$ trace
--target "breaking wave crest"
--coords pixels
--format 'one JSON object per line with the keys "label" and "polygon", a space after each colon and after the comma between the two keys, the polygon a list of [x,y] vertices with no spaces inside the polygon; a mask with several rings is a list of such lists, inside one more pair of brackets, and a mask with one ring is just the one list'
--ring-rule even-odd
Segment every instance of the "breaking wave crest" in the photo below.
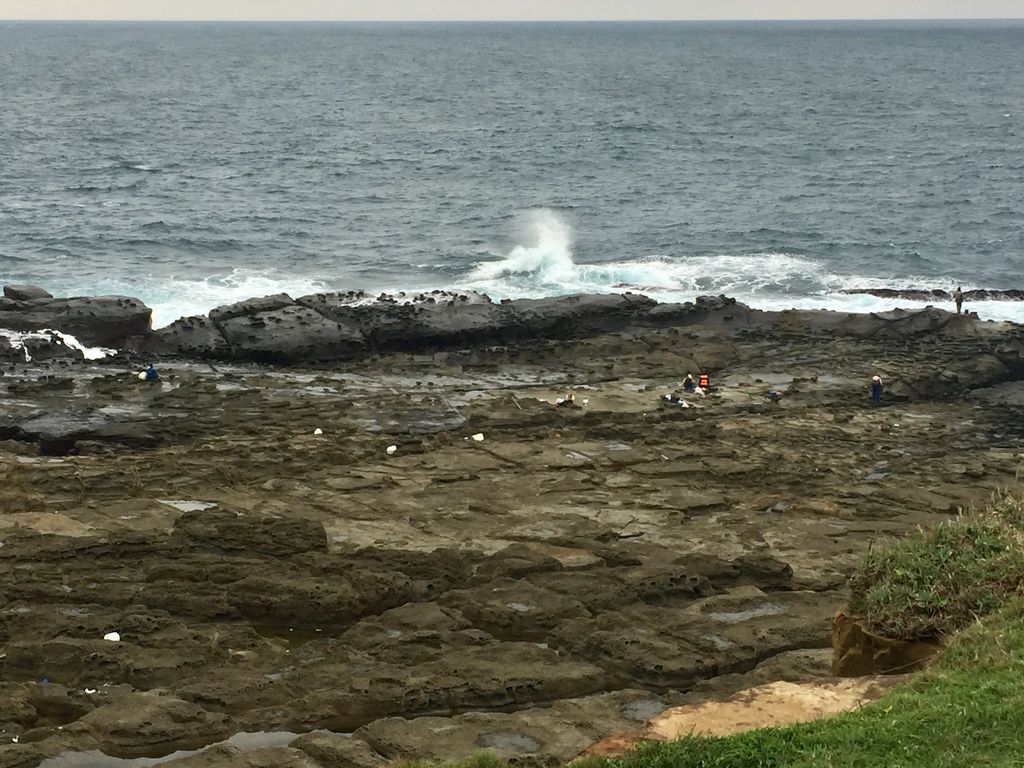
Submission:
{"label": "breaking wave crest", "polygon": [[[517,245],[502,259],[478,264],[457,287],[486,293],[493,298],[538,297],[569,294],[633,291],[646,294],[660,301],[687,301],[703,294],[724,294],[761,309],[825,309],[855,312],[887,311],[898,305],[904,307],[925,307],[925,302],[842,293],[851,289],[953,289],[956,285],[954,279],[919,276],[885,277],[833,273],[819,261],[797,254],[768,251],[743,254],[702,255],[677,258],[658,255],[601,264],[582,264],[575,261],[571,226],[551,210],[537,210],[524,217],[527,232],[521,245]],[[1024,323],[1024,302],[994,301],[973,303],[970,308],[986,319],[1006,319]],[[965,290],[984,287],[962,284]]]}
{"label": "breaking wave crest", "polygon": [[[139,297],[154,309],[154,327],[162,327],[181,317],[205,313],[218,306],[274,293],[287,293],[293,297],[324,291],[364,289],[370,292],[420,292],[441,288],[487,293],[492,299],[545,297],[583,293],[638,292],[664,302],[689,301],[702,294],[724,294],[756,308],[775,310],[794,308],[863,312],[887,311],[897,306],[911,308],[927,306],[924,302],[843,293],[850,289],[953,289],[956,285],[952,277],[842,274],[830,271],[824,263],[806,255],[768,250],[741,254],[696,255],[651,255],[598,264],[577,261],[572,228],[566,220],[551,210],[529,211],[521,217],[518,244],[494,260],[481,262],[441,284],[437,271],[430,277],[414,266],[381,282],[379,269],[363,284],[331,274],[310,275],[292,274],[280,269],[236,268],[228,272],[195,278],[150,276],[127,279],[101,279],[86,285],[76,281],[46,283],[45,287],[58,295],[126,294]],[[1024,321],[1024,302],[986,301],[968,305],[984,319]],[[0,276],[12,282],[32,280],[13,274]],[[963,283],[964,290],[988,287]]]}

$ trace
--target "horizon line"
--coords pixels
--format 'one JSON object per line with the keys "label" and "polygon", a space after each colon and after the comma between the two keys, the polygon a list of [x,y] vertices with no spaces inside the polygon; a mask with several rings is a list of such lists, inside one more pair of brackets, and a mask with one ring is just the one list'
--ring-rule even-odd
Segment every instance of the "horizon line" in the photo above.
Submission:
{"label": "horizon line", "polygon": [[0,18],[0,23],[136,23],[141,22],[164,23],[323,23],[354,24],[489,24],[522,23],[537,24],[560,23],[770,23],[801,22],[805,23],[826,22],[937,22],[968,21],[979,22],[1024,21],[1024,15],[1015,17],[997,16],[987,17],[965,16],[923,17],[793,17],[733,18],[585,18],[573,17],[553,19],[514,19],[510,18],[494,19],[456,18],[425,19],[419,18],[397,19],[364,18],[354,19],[330,18],[199,18],[193,17],[171,18],[151,18],[145,17],[123,18]]}

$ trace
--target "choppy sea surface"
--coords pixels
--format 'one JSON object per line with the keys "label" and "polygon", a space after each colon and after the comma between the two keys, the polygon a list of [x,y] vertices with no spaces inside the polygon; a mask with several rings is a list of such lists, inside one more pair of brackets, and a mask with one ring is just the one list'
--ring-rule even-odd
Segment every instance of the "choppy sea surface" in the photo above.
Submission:
{"label": "choppy sea surface", "polygon": [[[940,23],[550,24],[102,24],[0,23],[0,281],[35,282],[58,294],[127,293],[153,305],[157,325],[234,300],[278,291],[478,289],[496,298],[634,289],[666,301],[724,292],[756,306],[873,310],[913,304],[840,293],[853,287],[1021,288],[1024,263],[1024,21]],[[975,303],[982,317],[1024,320],[1024,302]]]}

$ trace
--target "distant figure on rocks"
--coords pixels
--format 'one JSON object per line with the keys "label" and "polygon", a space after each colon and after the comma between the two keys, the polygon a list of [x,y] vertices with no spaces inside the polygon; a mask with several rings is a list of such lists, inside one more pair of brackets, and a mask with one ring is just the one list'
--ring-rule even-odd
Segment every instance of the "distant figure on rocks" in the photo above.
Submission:
{"label": "distant figure on rocks", "polygon": [[963,301],[963,294],[960,286],[959,285],[953,295],[956,307],[956,311],[958,315],[961,314],[962,307]]}
{"label": "distant figure on rocks", "polygon": [[883,383],[881,377],[877,375],[875,375],[872,380],[871,389],[871,397],[874,402],[880,402],[883,388]]}
{"label": "distant figure on rocks", "polygon": [[159,379],[159,375],[157,371],[154,366],[150,364],[145,373],[145,381],[155,381]]}
{"label": "distant figure on rocks", "polygon": [[710,381],[709,374],[705,373],[700,373],[698,380],[698,387],[706,392],[710,391]]}
{"label": "distant figure on rocks", "polygon": [[693,393],[696,387],[696,383],[691,374],[687,373],[685,378],[683,382],[683,390],[689,393]]}

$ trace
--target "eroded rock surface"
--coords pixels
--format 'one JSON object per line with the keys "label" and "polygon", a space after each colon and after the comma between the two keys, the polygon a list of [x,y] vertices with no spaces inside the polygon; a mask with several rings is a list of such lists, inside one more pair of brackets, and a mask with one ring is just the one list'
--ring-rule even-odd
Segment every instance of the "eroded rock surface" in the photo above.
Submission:
{"label": "eroded rock surface", "polygon": [[[847,576],[869,546],[939,522],[1014,480],[1024,452],[1017,384],[1024,380],[1019,329],[933,311],[862,316],[807,312],[760,313],[726,301],[667,307],[633,299],[571,302],[500,345],[490,343],[502,313],[537,309],[467,298],[467,325],[444,331],[447,315],[419,311],[422,338],[458,338],[456,347],[387,352],[412,305],[381,301],[365,327],[342,313],[324,320],[357,328],[373,358],[318,368],[268,368],[253,364],[161,363],[161,380],[149,384],[118,362],[12,360],[0,382],[0,705],[0,765],[32,765],[68,751],[179,755],[181,766],[371,766],[407,756],[457,758],[480,749],[547,763],[565,760],[609,734],[633,730],[667,708],[721,699],[756,685],[827,677],[831,615],[842,606]],[[192,328],[195,348],[211,349],[224,324],[311,307],[280,297],[233,308]],[[687,371],[711,374],[713,395],[669,401]],[[887,381],[882,405],[871,405],[867,384],[876,372]],[[556,408],[553,401],[572,390],[578,407]],[[608,317],[628,317],[627,330],[602,327]],[[764,397],[772,385],[787,393],[777,405]]]}

